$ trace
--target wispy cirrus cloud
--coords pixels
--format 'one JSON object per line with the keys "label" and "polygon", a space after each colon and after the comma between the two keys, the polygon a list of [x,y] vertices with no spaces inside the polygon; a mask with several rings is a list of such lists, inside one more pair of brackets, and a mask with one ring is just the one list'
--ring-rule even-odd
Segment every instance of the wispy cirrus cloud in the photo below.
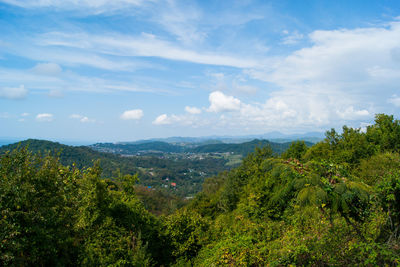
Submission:
{"label": "wispy cirrus cloud", "polygon": [[34,66],[31,70],[33,73],[41,75],[45,75],[52,76],[60,74],[62,72],[62,68],[58,64],[50,62],[46,63],[39,63]]}
{"label": "wispy cirrus cloud", "polygon": [[1,0],[1,2],[16,6],[23,8],[31,9],[42,8],[54,8],[57,10],[69,11],[76,10],[86,13],[93,13],[97,14],[104,13],[109,13],[117,10],[121,10],[132,7],[137,7],[143,5],[148,1],[138,0],[115,0],[111,1],[103,0],[83,0],[79,1],[71,0]]}
{"label": "wispy cirrus cloud", "polygon": [[[127,57],[157,57],[170,60],[179,61],[183,61],[200,64],[237,67],[238,68],[245,68],[255,67],[260,64],[256,59],[240,57],[222,53],[218,53],[206,51],[198,51],[185,48],[177,44],[163,40],[152,34],[143,33],[138,36],[134,36],[118,34],[106,34],[98,35],[86,33],[77,33],[51,32],[37,37],[38,43],[43,46],[59,46],[73,48],[82,51],[93,51],[107,55]],[[94,65],[103,66],[98,56],[92,56],[99,61]],[[82,59],[78,56],[77,63],[83,63],[88,59]],[[130,67],[128,63],[126,67]]]}
{"label": "wispy cirrus cloud", "polygon": [[76,91],[100,93],[125,92],[136,92],[157,93],[170,94],[169,90],[163,89],[153,88],[147,85],[136,84],[136,81],[126,79],[122,81],[111,78],[101,78],[90,76],[79,75],[71,71],[67,71],[56,75],[39,75],[29,69],[25,70],[21,69],[8,69],[0,68],[0,77],[2,77],[2,82],[11,86],[8,87],[0,88],[0,97],[12,99],[21,99],[27,96],[28,90],[24,87],[13,87],[10,85],[18,84],[21,80],[32,90],[43,91],[48,91],[48,96],[59,98],[64,96],[64,92],[69,91]]}

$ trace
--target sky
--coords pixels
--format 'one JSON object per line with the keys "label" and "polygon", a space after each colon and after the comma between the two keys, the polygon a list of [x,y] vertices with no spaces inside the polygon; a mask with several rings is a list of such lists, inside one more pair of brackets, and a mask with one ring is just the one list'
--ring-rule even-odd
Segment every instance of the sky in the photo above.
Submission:
{"label": "sky", "polygon": [[221,1],[129,0],[0,0],[0,138],[36,138],[54,140],[125,141],[173,136],[250,135],[277,131],[289,134],[339,129],[344,125],[362,129],[372,123],[376,113],[386,113],[400,119],[400,1],[338,0]]}

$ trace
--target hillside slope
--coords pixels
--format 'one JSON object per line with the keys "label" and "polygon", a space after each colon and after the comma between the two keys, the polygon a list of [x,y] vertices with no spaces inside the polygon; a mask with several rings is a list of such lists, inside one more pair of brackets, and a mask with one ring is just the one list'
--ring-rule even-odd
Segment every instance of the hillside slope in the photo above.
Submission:
{"label": "hillside slope", "polygon": [[[0,147],[0,154],[19,148],[27,147],[30,152],[54,155],[59,157],[61,163],[66,166],[72,166],[73,164],[80,169],[93,166],[94,161],[99,160],[102,171],[102,177],[109,178],[117,175],[118,171],[122,174],[138,174],[139,178],[139,183],[145,186],[161,188],[182,196],[192,195],[198,192],[201,188],[203,180],[208,176],[215,175],[220,172],[232,168],[226,163],[229,161],[221,157],[219,158],[208,157],[180,158],[170,158],[150,156],[126,156],[110,153],[99,152],[85,146],[74,147],[44,140],[30,139],[17,143]],[[172,187],[170,183],[174,183],[177,185]]]}
{"label": "hillside slope", "polygon": [[[256,147],[262,148],[263,147],[270,146],[275,153],[280,154],[286,150],[290,146],[291,142],[279,143],[272,142],[265,140],[254,139],[252,141],[240,143],[231,143],[213,142],[208,144],[200,143],[194,143],[182,145],[176,144],[172,144],[160,141],[152,141],[141,143],[98,143],[90,146],[92,149],[103,152],[108,152],[125,155],[132,155],[155,152],[166,153],[225,153],[229,152],[234,154],[238,154],[244,156],[254,151]],[[309,146],[313,144],[309,142],[305,143]]]}

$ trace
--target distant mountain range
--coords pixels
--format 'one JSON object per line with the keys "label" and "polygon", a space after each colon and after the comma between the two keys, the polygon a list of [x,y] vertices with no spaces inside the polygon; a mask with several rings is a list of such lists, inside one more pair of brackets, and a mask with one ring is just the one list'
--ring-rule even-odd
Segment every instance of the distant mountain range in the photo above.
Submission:
{"label": "distant mountain range", "polygon": [[[181,142],[171,143],[159,141],[146,141],[131,143],[99,143],[89,146],[93,149],[98,151],[124,155],[135,155],[149,153],[225,153],[229,152],[234,154],[238,154],[245,156],[254,151],[256,147],[261,147],[270,146],[275,153],[279,154],[285,151],[290,146],[291,142],[279,143],[272,142],[265,140],[254,139],[248,142],[238,143],[224,143],[221,141],[216,141],[212,142],[208,141],[203,142],[191,143]],[[309,146],[314,145],[310,141],[305,143]]]}
{"label": "distant mountain range", "polygon": [[179,136],[164,138],[155,138],[151,139],[134,141],[130,142],[116,142],[119,144],[137,144],[158,141],[175,144],[206,144],[227,143],[231,144],[236,143],[242,143],[251,141],[255,139],[266,140],[277,143],[283,143],[295,141],[300,140],[312,143],[316,143],[324,139],[325,136],[323,132],[312,132],[301,134],[293,134],[289,135],[276,131],[272,132],[258,135],[232,136],[215,136],[193,137],[179,137]]}
{"label": "distant mountain range", "polygon": [[[217,136],[191,137],[179,137],[179,136],[164,138],[154,138],[150,139],[133,141],[113,142],[115,144],[139,144],[157,141],[173,144],[189,145],[196,146],[200,144],[206,145],[207,144],[216,144],[220,143],[237,144],[251,141],[255,139],[266,140],[276,143],[284,143],[299,140],[306,141],[312,143],[316,143],[320,141],[324,138],[324,133],[320,132],[312,132],[301,134],[294,134],[288,135],[277,131],[268,133],[256,135],[232,136]],[[93,144],[94,142],[87,141],[61,140],[56,141],[62,144],[76,146],[87,146]],[[2,137],[0,140],[0,146],[11,144],[25,140],[22,138]]]}

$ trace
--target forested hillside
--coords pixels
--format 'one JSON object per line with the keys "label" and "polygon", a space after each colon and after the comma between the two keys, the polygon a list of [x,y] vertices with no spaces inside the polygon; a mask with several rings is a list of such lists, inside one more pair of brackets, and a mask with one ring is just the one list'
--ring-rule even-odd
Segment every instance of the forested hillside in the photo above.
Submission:
{"label": "forested hillside", "polygon": [[269,147],[259,148],[244,159],[241,165],[232,170],[222,172],[204,182],[202,191],[189,204],[168,216],[155,217],[146,210],[135,192],[135,176],[118,174],[113,180],[101,179],[100,171],[97,166],[82,170],[71,167],[65,167],[53,157],[42,157],[34,155],[23,149],[1,155],[0,168],[0,233],[2,241],[0,248],[0,259],[4,265],[55,265],[102,266],[115,265],[138,266],[269,266],[307,265],[318,266],[398,266],[400,262],[400,121],[388,115],[378,114],[373,125],[367,127],[366,131],[344,127],[342,134],[330,129],[324,140],[311,147],[300,141],[294,143],[279,157]]}
{"label": "forested hillside", "polygon": [[[189,157],[169,158],[161,156],[136,156],[124,157],[116,154],[99,152],[85,146],[76,147],[64,145],[54,142],[42,140],[29,139],[25,141],[5,146],[0,147],[0,155],[12,149],[27,147],[30,151],[44,155],[47,153],[60,158],[60,163],[66,166],[75,166],[79,169],[91,167],[95,161],[99,161],[99,166],[102,170],[101,177],[108,178],[115,176],[117,173],[133,175],[137,174],[141,185],[158,189],[162,188],[166,191],[182,197],[195,194],[201,190],[201,185],[206,175],[210,176],[231,168],[228,164],[228,160],[222,157],[209,157],[205,156],[188,158]],[[171,187],[171,183],[175,183],[176,186]]]}
{"label": "forested hillside", "polygon": [[132,144],[128,143],[117,144],[111,143],[98,143],[90,146],[92,149],[105,152],[110,152],[118,154],[136,154],[143,151],[148,151],[146,152],[152,151],[161,152],[176,153],[180,153],[184,151],[184,147],[182,146],[170,144],[165,142],[157,141],[153,141],[149,142],[137,143]]}
{"label": "forested hillside", "polygon": [[[274,153],[280,154],[284,152],[290,146],[291,142],[279,143],[274,143],[267,140],[261,140],[255,139],[252,141],[239,144],[214,144],[204,145],[193,148],[187,151],[194,153],[208,153],[217,152],[222,153],[227,152],[239,154],[245,156],[254,151],[256,147],[261,148],[266,147],[270,147]],[[309,147],[313,144],[308,142],[306,143]]]}
{"label": "forested hillside", "polygon": [[[245,156],[250,153],[253,152],[256,147],[261,147],[270,146],[275,153],[280,154],[286,150],[290,146],[291,142],[277,143],[271,142],[267,140],[261,140],[255,139],[251,141],[240,143],[224,143],[211,140],[207,145],[205,141],[199,144],[197,143],[172,144],[159,141],[152,141],[132,144],[130,143],[98,143],[90,146],[92,149],[103,152],[109,152],[117,154],[127,155],[146,154],[159,152],[162,153],[230,153]],[[307,142],[308,147],[313,143]]]}

